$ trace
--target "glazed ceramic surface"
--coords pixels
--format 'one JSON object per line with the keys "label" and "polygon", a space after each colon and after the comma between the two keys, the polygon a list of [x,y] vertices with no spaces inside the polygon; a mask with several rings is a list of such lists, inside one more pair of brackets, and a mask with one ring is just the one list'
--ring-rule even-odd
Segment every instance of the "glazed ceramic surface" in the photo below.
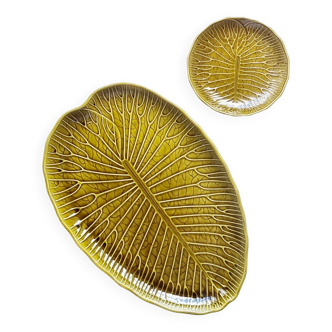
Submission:
{"label": "glazed ceramic surface", "polygon": [[288,55],[281,39],[268,27],[258,22],[242,18],[230,18],[212,24],[197,37],[193,45],[188,58],[188,74],[190,82],[194,90],[201,100],[216,111],[231,115],[251,115],[268,108],[282,94],[288,79],[289,65]]}
{"label": "glazed ceramic surface", "polygon": [[48,191],[60,220],[79,246],[97,266],[109,275],[120,285],[147,301],[173,311],[196,314],[203,314],[220,310],[237,297],[246,273],[247,247],[248,243],[244,215],[238,193],[227,167],[214,146],[202,131],[183,111],[166,100],[145,88],[128,84],[119,84],[103,88],[91,95],[84,105],[62,116],[51,133],[46,144],[43,167]]}

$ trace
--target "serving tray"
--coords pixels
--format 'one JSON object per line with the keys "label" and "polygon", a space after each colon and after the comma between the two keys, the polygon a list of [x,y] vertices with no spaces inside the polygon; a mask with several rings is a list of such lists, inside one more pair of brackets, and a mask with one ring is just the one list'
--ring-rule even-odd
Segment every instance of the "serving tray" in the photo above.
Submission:
{"label": "serving tray", "polygon": [[241,18],[228,18],[215,23],[206,28],[195,40],[188,57],[188,74],[189,80],[194,90],[200,99],[215,111],[236,116],[254,114],[264,110],[270,106],[280,97],[284,90],[288,79],[289,71],[289,59],[284,45],[280,38],[269,28],[263,24],[249,19]]}
{"label": "serving tray", "polygon": [[48,192],[60,220],[78,245],[96,265],[120,285],[147,301],[169,310],[194,314],[203,314],[220,310],[237,297],[246,273],[247,247],[248,243],[244,215],[238,192],[226,165],[212,143],[198,126],[180,109],[163,98],[145,88],[130,84],[116,84],[101,89],[92,94],[82,106],[67,113],[61,117],[50,134],[46,143],[43,167]]}

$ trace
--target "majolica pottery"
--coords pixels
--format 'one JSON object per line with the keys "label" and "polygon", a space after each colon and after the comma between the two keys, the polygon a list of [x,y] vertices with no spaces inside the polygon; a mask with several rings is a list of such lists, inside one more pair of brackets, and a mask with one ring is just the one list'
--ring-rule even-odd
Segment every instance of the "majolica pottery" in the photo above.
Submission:
{"label": "majolica pottery", "polygon": [[47,139],[43,167],[48,192],[60,220],[77,244],[91,259],[101,269],[120,285],[147,301],[172,311],[195,314],[203,314],[220,310],[237,297],[246,274],[248,242],[244,214],[237,189],[226,165],[215,147],[199,127],[179,108],[158,95],[142,87],[130,84],[116,84],[101,89],[92,94],[82,106],[67,113],[61,117]]}
{"label": "majolica pottery", "polygon": [[284,90],[289,76],[289,59],[284,44],[272,29],[259,22],[243,18],[228,18],[215,23],[206,28],[195,40],[188,58],[188,72],[189,80],[194,90],[200,99],[215,111],[234,116],[251,115],[264,110],[270,106],[280,97]]}

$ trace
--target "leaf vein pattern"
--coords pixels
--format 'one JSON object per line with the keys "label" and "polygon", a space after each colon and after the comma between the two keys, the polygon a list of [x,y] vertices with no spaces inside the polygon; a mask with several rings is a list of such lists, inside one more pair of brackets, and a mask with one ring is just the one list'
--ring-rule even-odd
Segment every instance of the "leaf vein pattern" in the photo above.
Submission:
{"label": "leaf vein pattern", "polygon": [[259,112],[270,106],[282,93],[288,78],[288,57],[282,42],[274,32],[259,22],[245,19],[225,19],[211,25],[200,34],[195,41],[188,58],[188,72],[191,84],[198,96],[209,106],[219,112],[234,115],[247,115]]}
{"label": "leaf vein pattern", "polygon": [[44,170],[49,192],[61,221],[85,253],[104,271],[120,284],[145,300],[170,310],[187,313],[202,314],[220,310],[237,297],[246,273],[247,238],[244,217],[239,198],[228,171],[215,149],[199,128],[179,109],[154,93],[133,85],[120,84],[99,90],[80,108],[65,115],[50,135],[44,161]]}

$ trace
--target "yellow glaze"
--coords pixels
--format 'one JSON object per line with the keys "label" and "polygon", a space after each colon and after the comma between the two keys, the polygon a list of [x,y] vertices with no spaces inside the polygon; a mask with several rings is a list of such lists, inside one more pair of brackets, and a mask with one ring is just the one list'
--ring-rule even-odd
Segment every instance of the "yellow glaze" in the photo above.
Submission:
{"label": "yellow glaze", "polygon": [[203,314],[221,310],[238,295],[246,273],[248,242],[244,215],[238,192],[227,167],[214,146],[198,126],[180,109],[156,94],[144,88],[130,84],[117,84],[100,89],[90,96],[84,105],[62,116],[52,131],[46,143],[43,166],[47,189],[60,220],[80,247],[100,269],[105,272],[120,285],[147,301],[172,311],[195,314]]}
{"label": "yellow glaze", "polygon": [[278,99],[283,92],[289,76],[289,59],[284,45],[280,38],[268,27],[256,21],[243,18],[228,18],[215,23],[206,28],[195,40],[188,57],[188,72],[189,80],[194,90],[200,99],[215,111],[235,116],[246,115],[251,115],[266,109]]}

